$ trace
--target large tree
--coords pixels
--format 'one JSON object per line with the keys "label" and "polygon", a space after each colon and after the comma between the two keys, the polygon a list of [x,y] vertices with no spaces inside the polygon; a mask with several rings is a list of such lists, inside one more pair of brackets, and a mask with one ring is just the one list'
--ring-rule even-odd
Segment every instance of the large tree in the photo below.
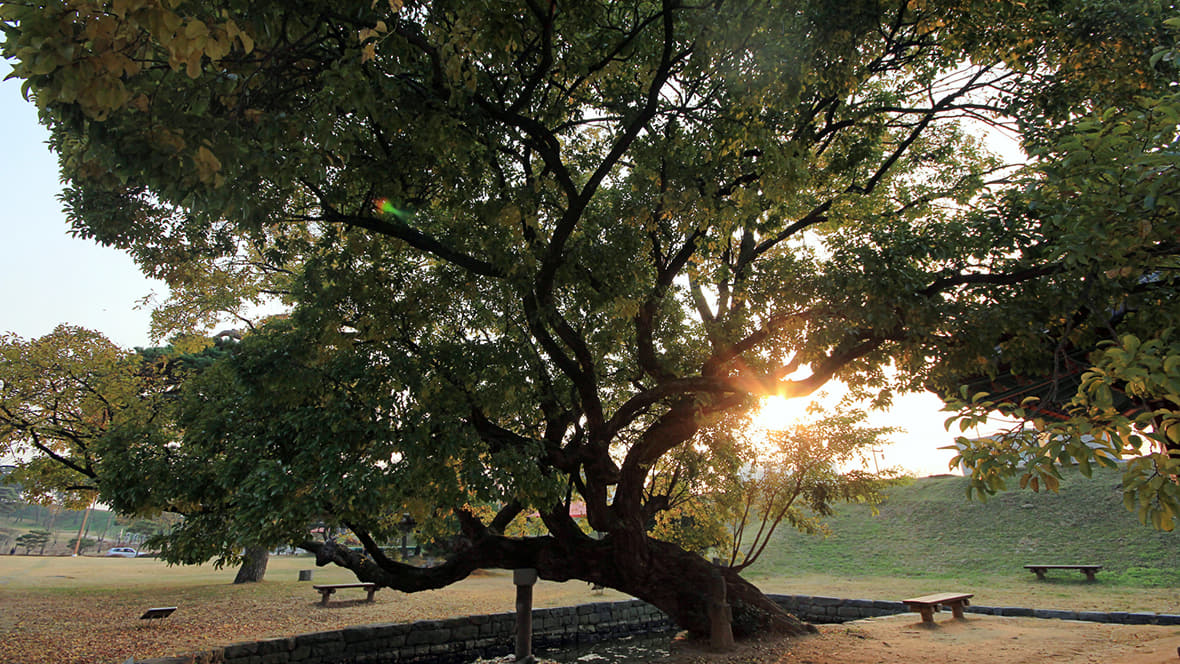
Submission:
{"label": "large tree", "polygon": [[[65,200],[78,233],[131,251],[147,270],[174,279],[199,262],[249,255],[289,272],[297,309],[286,332],[263,335],[228,375],[239,397],[193,394],[227,417],[191,423],[209,449],[234,511],[223,526],[274,539],[296,537],[312,515],[331,515],[361,537],[369,557],[330,543],[305,542],[322,560],[352,569],[359,578],[407,591],[443,587],[482,567],[535,567],[546,580],[585,579],[649,600],[690,630],[706,632],[707,562],[646,534],[652,514],[669,501],[650,489],[651,470],[671,451],[696,444],[707,426],[751,408],[762,395],[804,396],[836,378],[888,401],[891,391],[951,382],[965,372],[936,370],[973,363],[983,372],[996,347],[1067,316],[1072,336],[1099,338],[1103,315],[1120,282],[1092,268],[1111,248],[1101,242],[1063,243],[1107,228],[1086,217],[1062,235],[1058,216],[1007,213],[1030,195],[983,147],[972,127],[1002,127],[1045,156],[1071,121],[1099,109],[1125,110],[1175,81],[1171,61],[1151,58],[1165,40],[1170,3],[1141,1],[818,0],[795,2],[402,2],[78,0],[3,4],[4,48],[50,127],[68,184]],[[389,559],[378,546],[405,506],[444,507],[464,533],[446,564],[420,569]],[[802,628],[731,570],[725,573],[737,633]],[[1161,223],[1119,238],[1165,259],[1176,255],[1174,211],[1165,205]],[[502,531],[515,514],[537,508],[549,534],[508,538]],[[568,514],[572,497],[583,499],[596,537],[585,536]],[[260,434],[217,437],[217,426],[240,426]],[[476,516],[487,503],[504,506],[492,519]]]}

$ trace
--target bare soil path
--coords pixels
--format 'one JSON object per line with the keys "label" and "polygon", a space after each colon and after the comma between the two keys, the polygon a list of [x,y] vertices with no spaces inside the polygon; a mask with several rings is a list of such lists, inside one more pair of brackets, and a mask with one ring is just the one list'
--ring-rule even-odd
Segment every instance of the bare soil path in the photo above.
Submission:
{"label": "bare soil path", "polygon": [[673,657],[661,661],[668,664],[887,664],[899,663],[976,664],[1043,664],[1048,663],[1091,664],[1179,664],[1180,627],[1114,625],[1071,621],[1000,617],[969,614],[964,620],[954,620],[940,613],[935,627],[924,626],[916,614],[905,614],[838,625],[822,625],[818,635],[788,640],[769,640],[741,645],[738,651],[725,655],[713,654],[691,645],[677,648]]}

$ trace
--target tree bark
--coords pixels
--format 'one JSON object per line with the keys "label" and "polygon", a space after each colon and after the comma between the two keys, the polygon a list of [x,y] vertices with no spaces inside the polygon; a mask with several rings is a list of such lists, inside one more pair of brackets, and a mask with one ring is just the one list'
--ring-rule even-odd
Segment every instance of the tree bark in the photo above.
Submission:
{"label": "tree bark", "polygon": [[[673,544],[645,537],[639,546],[616,544],[610,548],[609,564],[596,568],[604,578],[597,582],[643,600],[664,611],[683,629],[695,636],[708,638],[711,630],[709,610],[709,588],[717,568],[700,556],[686,551]],[[732,630],[735,638],[744,638],[766,633],[797,635],[815,631],[814,627],[787,613],[757,588],[728,568],[719,568],[726,585],[726,596],[732,611]]]}
{"label": "tree bark", "polygon": [[247,547],[244,555],[242,564],[238,571],[233,583],[238,584],[256,582],[261,582],[265,574],[268,562],[269,552],[266,547]]}

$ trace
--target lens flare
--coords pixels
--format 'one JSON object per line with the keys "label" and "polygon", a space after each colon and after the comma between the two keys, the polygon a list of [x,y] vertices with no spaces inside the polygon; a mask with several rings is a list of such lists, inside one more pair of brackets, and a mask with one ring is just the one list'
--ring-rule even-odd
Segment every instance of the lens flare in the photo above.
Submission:
{"label": "lens flare", "polygon": [[382,197],[374,200],[374,207],[377,212],[382,215],[390,215],[404,220],[412,215],[409,211],[397,208],[389,199]]}

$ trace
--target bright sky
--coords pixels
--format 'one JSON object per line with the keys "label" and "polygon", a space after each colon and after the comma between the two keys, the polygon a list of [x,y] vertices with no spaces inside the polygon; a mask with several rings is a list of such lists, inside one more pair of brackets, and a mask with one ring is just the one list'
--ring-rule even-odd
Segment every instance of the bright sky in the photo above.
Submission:
{"label": "bright sky", "polygon": [[[166,285],[145,279],[127,255],[69,235],[69,229],[57,197],[61,189],[56,160],[46,147],[47,133],[38,123],[35,106],[21,98],[19,80],[0,83],[0,142],[4,147],[0,175],[0,245],[3,258],[0,262],[0,333],[14,333],[27,339],[42,336],[63,322],[100,331],[119,345],[129,347],[150,345],[148,310],[136,308],[139,300],[154,293],[166,294]],[[882,450],[876,461],[882,466],[901,466],[920,476],[946,472],[951,453],[937,448],[952,444],[954,436],[942,429],[946,414],[938,412],[942,403],[931,394],[917,394],[897,399],[890,412],[872,415],[869,423],[875,426],[897,426],[906,431],[893,436],[895,442]],[[0,64],[0,70],[7,74],[8,67]]]}
{"label": "bright sky", "polygon": [[[128,347],[149,345],[149,311],[135,309],[138,301],[153,292],[166,293],[165,285],[145,279],[127,255],[72,236],[57,196],[61,190],[56,160],[46,147],[47,133],[37,122],[36,107],[22,98],[18,79],[0,83],[0,143],[3,147],[0,169],[0,239],[3,259],[0,263],[0,332],[11,332],[26,338],[42,336],[63,322],[98,330],[119,344]],[[9,66],[0,63],[0,72],[8,74]]]}

